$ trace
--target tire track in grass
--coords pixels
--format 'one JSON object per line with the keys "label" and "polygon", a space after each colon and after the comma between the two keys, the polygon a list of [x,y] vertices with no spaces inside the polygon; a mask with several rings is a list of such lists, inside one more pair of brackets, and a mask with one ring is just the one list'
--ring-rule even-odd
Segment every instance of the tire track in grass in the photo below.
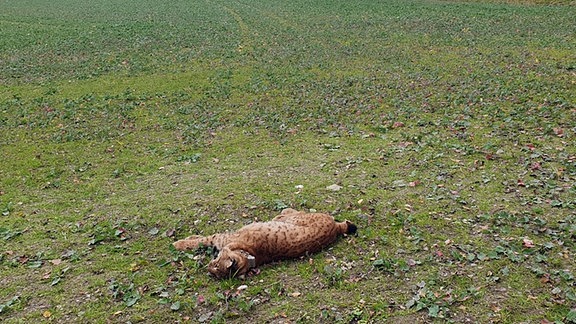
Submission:
{"label": "tire track in grass", "polygon": [[250,36],[250,28],[238,11],[235,10],[231,7],[224,4],[213,1],[206,0],[209,4],[218,6],[228,13],[234,19],[237,24],[240,31],[240,41],[237,47],[237,51],[241,53],[250,54],[253,52],[253,44],[252,39]]}
{"label": "tire track in grass", "polygon": [[[251,28],[243,17],[239,9],[241,8],[259,18],[261,22],[258,26],[263,31],[262,35],[271,31],[265,26],[274,26],[272,28],[279,26],[281,31],[289,33],[291,31],[300,39],[303,45],[316,45],[326,51],[328,51],[334,47],[330,45],[329,40],[320,39],[315,37],[304,39],[309,30],[304,29],[295,22],[281,16],[270,10],[242,1],[228,1],[225,3],[221,3],[217,0],[213,1],[205,0],[211,4],[219,6],[225,11],[232,16],[238,25],[241,33],[241,41],[238,47],[238,51],[249,54],[253,54],[257,45],[253,36],[259,36],[259,29]],[[232,6],[239,8],[235,10]]]}
{"label": "tire track in grass", "polygon": [[260,17],[268,18],[271,21],[276,22],[280,25],[284,27],[284,28],[293,29],[298,32],[302,32],[302,30],[294,23],[284,18],[270,10],[267,10],[260,7],[257,7],[248,3],[239,1],[234,1],[235,4],[243,6],[247,8],[251,11],[255,13],[257,12]]}
{"label": "tire track in grass", "polygon": [[[250,54],[256,55],[260,49],[265,51],[269,47],[279,46],[286,47],[288,53],[297,56],[307,53],[312,57],[324,57],[333,56],[334,52],[342,51],[346,48],[351,46],[348,40],[340,39],[336,39],[319,34],[314,29],[315,26],[307,24],[302,25],[287,12],[283,11],[283,7],[278,7],[274,10],[262,3],[257,4],[253,2],[244,0],[233,0],[222,3],[217,0],[211,0],[223,8],[234,17],[240,27],[243,37],[249,45]],[[279,41],[274,38],[266,37],[272,35],[282,37]],[[246,22],[248,19],[254,19],[251,23],[251,29]],[[257,37],[264,36],[259,42]],[[239,50],[243,48],[239,45]],[[312,14],[311,18],[316,16]]]}

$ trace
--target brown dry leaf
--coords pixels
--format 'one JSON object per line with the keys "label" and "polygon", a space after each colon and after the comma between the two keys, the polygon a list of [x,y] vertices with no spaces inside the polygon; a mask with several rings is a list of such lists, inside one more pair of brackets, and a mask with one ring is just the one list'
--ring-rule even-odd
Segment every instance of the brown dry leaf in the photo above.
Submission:
{"label": "brown dry leaf", "polygon": [[166,237],[174,237],[175,233],[175,229],[170,229],[166,231],[165,234]]}
{"label": "brown dry leaf", "polygon": [[564,132],[562,128],[555,128],[553,129],[555,134],[559,137],[563,137],[564,136]]}
{"label": "brown dry leaf", "polygon": [[197,300],[197,304],[201,304],[205,302],[205,299],[203,295],[198,295]]}
{"label": "brown dry leaf", "polygon": [[299,292],[294,292],[288,295],[292,297],[297,297],[301,296],[301,293]]}
{"label": "brown dry leaf", "polygon": [[60,259],[52,259],[54,260],[50,260],[49,262],[54,265],[56,266],[61,264],[62,262],[62,260]]}
{"label": "brown dry leaf", "polygon": [[523,246],[529,248],[533,248],[535,246],[532,240],[526,238],[524,239],[523,240]]}

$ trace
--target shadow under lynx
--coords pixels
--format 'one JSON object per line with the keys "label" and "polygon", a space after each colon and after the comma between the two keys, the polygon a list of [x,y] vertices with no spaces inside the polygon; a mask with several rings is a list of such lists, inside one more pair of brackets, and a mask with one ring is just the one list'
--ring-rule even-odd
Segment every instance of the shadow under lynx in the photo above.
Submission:
{"label": "shadow under lynx", "polygon": [[172,243],[177,250],[192,250],[202,246],[213,246],[219,250],[217,257],[208,264],[208,271],[217,278],[222,278],[245,275],[250,269],[266,263],[278,260],[298,257],[317,252],[332,243],[341,235],[352,234],[356,232],[357,227],[349,221],[337,222],[329,214],[300,212],[293,209],[286,209],[269,222],[258,222],[247,225],[234,232],[216,234],[209,236],[192,236]]}

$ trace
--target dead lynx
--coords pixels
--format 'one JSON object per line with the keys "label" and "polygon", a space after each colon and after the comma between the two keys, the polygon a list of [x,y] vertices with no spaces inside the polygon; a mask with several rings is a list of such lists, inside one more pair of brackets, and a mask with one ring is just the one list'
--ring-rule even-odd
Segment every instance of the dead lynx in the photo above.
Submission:
{"label": "dead lynx", "polygon": [[219,251],[218,256],[208,264],[208,271],[217,278],[221,278],[245,275],[250,269],[269,262],[289,258],[294,258],[319,251],[336,240],[339,235],[356,233],[357,227],[350,222],[335,222],[333,217],[327,214],[299,212],[293,209],[284,209],[280,214],[270,221],[266,222],[258,222],[247,225],[234,232],[213,235],[205,237],[201,236],[194,236],[172,243],[177,250],[188,250],[195,249],[201,246],[215,246]]}

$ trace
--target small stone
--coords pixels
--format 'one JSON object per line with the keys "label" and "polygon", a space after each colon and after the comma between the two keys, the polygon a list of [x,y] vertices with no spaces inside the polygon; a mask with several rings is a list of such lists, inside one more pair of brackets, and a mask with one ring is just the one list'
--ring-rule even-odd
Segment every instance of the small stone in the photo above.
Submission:
{"label": "small stone", "polygon": [[246,285],[242,285],[236,288],[238,289],[236,290],[241,291],[245,290],[249,287]]}

